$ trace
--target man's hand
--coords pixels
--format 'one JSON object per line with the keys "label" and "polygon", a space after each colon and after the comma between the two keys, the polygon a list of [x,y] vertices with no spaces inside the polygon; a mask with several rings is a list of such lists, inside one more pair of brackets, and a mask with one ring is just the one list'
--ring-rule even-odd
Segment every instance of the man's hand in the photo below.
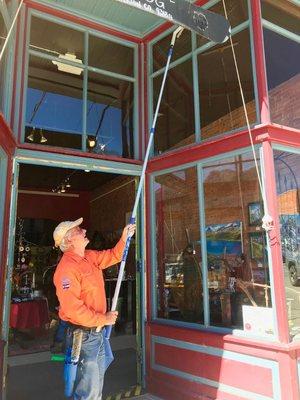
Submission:
{"label": "man's hand", "polygon": [[127,224],[123,230],[121,238],[125,243],[127,239],[127,237],[132,237],[134,235],[136,228],[136,224]]}
{"label": "man's hand", "polygon": [[[118,311],[110,311],[105,314],[105,316],[106,320],[105,325],[114,325],[116,321],[118,315]],[[100,332],[102,326],[98,326],[100,327],[97,327],[96,332]]]}
{"label": "man's hand", "polygon": [[118,311],[110,311],[105,314],[106,320],[106,325],[114,325],[116,321],[118,315]]}

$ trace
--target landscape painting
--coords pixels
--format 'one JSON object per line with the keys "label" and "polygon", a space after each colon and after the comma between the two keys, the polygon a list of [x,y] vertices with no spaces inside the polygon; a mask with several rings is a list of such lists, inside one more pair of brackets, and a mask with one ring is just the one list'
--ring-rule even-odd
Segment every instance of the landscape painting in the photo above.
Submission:
{"label": "landscape painting", "polygon": [[224,224],[220,224],[210,225],[206,227],[206,237],[208,260],[208,265],[209,269],[213,268],[216,269],[220,268],[220,262],[223,257],[227,259],[234,258],[242,254],[241,229],[241,222],[236,221],[230,223]]}

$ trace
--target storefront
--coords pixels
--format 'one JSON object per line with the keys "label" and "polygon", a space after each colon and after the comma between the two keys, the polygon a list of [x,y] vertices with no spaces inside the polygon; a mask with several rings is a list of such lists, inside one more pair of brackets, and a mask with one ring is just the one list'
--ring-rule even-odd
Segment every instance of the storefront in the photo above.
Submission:
{"label": "storefront", "polygon": [[[152,155],[148,166],[144,194],[139,212],[137,237],[125,282],[123,312],[124,329],[136,336],[137,380],[148,392],[165,399],[268,399],[297,400],[300,393],[300,136],[299,31],[300,9],[296,1],[252,0],[220,1],[196,2],[223,16],[225,6],[232,29],[232,41],[216,44],[186,29],[176,43],[158,116]],[[57,221],[83,215],[98,248],[113,240],[130,213],[154,110],[159,94],[169,46],[174,26],[157,17],[112,0],[83,2],[74,9],[71,1],[28,1],[22,6],[14,34],[1,67],[6,73],[5,85],[1,84],[3,114],[0,135],[0,176],[1,182],[0,233],[2,237],[2,331],[3,399],[6,391],[6,373],[12,292],[23,263],[29,265],[30,279],[39,280],[37,256],[27,262],[22,231],[32,232],[28,252],[34,253],[32,242]],[[6,38],[10,16],[15,15],[18,4],[13,1],[2,6],[1,37]],[[107,292],[113,290],[113,276],[107,276]],[[46,249],[52,246],[46,237],[38,246]],[[238,77],[234,61],[233,51],[237,59]],[[263,217],[269,217],[263,226]]]}

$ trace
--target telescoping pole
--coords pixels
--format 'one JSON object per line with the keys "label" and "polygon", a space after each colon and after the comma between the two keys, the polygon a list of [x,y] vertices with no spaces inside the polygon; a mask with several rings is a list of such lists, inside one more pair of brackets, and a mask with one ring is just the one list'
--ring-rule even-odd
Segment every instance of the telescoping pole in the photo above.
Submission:
{"label": "telescoping pole", "polygon": [[[173,33],[168,54],[167,62],[165,68],[163,79],[155,112],[153,120],[146,152],[141,175],[137,192],[133,209],[132,214],[130,220],[130,224],[134,224],[136,220],[137,209],[141,194],[141,193],[145,178],[145,173],[149,157],[150,152],[154,137],[156,123],[164,88],[171,59],[175,42],[178,37],[180,36],[184,29],[180,26]],[[131,236],[128,236],[126,242],[125,248],[123,254],[115,290],[112,302],[111,310],[115,311],[117,306],[117,302],[119,295],[121,284],[123,278],[126,261],[131,240]],[[109,338],[112,330],[112,326],[108,326],[106,332],[106,337]]]}

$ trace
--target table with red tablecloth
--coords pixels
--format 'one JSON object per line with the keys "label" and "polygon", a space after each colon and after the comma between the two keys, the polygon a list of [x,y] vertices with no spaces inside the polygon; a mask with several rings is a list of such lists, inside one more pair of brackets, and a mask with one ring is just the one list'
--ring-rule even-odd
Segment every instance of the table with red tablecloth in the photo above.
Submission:
{"label": "table with red tablecloth", "polygon": [[18,329],[26,329],[41,328],[45,327],[45,324],[49,323],[49,312],[47,299],[41,298],[39,299],[35,299],[31,301],[16,303],[11,304],[10,315],[10,327]]}

